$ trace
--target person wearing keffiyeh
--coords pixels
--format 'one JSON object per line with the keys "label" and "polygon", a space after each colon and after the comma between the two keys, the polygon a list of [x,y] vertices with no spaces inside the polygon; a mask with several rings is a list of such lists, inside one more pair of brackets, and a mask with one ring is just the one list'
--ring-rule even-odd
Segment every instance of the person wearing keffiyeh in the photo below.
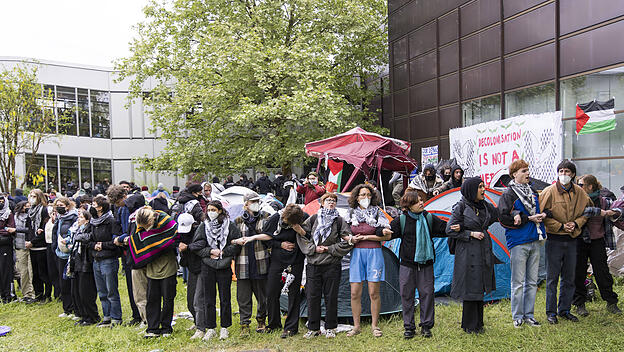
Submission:
{"label": "person wearing keffiyeh", "polygon": [[[231,264],[234,257],[239,254],[241,249],[240,245],[233,242],[240,237],[240,231],[230,219],[220,200],[207,202],[207,218],[199,226],[188,249],[196,253],[202,258],[201,273],[201,280],[204,290],[204,302],[201,306],[205,308],[206,330],[203,339],[207,341],[216,337],[216,311],[217,285],[219,290],[220,310],[220,322],[221,328],[219,338],[226,339],[229,335],[227,328],[232,325],[231,297],[231,285],[232,277]],[[197,326],[198,330],[202,327]]]}
{"label": "person wearing keffiyeh", "polygon": [[507,245],[511,255],[511,306],[513,323],[516,328],[524,324],[535,326],[540,325],[534,318],[535,297],[537,290],[538,271],[540,258],[540,248],[546,236],[546,231],[542,221],[546,215],[540,211],[540,206],[537,193],[529,183],[529,164],[520,158],[509,165],[509,174],[512,179],[499,201],[500,223],[505,229]]}
{"label": "person wearing keffiyeh", "polygon": [[344,255],[348,254],[352,247],[346,240],[352,233],[350,227],[338,213],[336,208],[337,196],[332,193],[325,193],[321,198],[321,207],[318,212],[307,219],[302,226],[306,233],[297,235],[297,242],[301,251],[307,257],[306,274],[306,289],[308,313],[308,332],[303,336],[309,338],[320,335],[321,303],[321,298],[323,295],[326,309],[325,321],[326,337],[331,338],[335,337],[335,331],[337,324],[338,293],[341,276],[341,260]]}

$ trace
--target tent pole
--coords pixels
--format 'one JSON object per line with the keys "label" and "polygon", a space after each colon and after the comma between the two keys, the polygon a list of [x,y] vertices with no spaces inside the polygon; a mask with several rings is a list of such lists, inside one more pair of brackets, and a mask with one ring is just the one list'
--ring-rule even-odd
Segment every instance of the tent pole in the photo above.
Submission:
{"label": "tent pole", "polygon": [[383,187],[382,182],[381,172],[381,168],[378,168],[378,175],[379,183],[379,187],[381,190],[382,201],[384,212],[386,209],[385,200]]}
{"label": "tent pole", "polygon": [[316,170],[317,174],[319,173],[321,162],[322,159],[319,156],[317,165]]}
{"label": "tent pole", "polygon": [[360,172],[359,170],[354,168],[354,170],[351,175],[345,186],[343,187],[342,191],[345,192],[347,191],[350,185],[351,185],[358,173],[359,172]]}

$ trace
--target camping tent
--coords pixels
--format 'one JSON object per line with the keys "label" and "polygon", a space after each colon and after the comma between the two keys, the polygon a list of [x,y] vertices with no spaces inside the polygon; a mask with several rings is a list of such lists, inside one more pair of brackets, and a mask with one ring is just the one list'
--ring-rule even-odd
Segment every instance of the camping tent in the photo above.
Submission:
{"label": "camping tent", "polygon": [[[408,156],[411,147],[408,142],[371,133],[357,127],[344,133],[323,140],[306,143],[305,147],[306,155],[319,158],[318,170],[322,159],[327,158],[342,160],[354,166],[356,170],[360,171],[368,178],[372,169],[376,169],[379,177],[382,169],[387,170],[401,172],[407,175],[411,170],[417,167],[417,162]],[[342,189],[347,190],[354,180],[358,172],[354,171]]]}
{"label": "camping tent", "polygon": [[[504,228],[498,222],[489,227],[489,232],[492,242],[493,253],[504,263],[495,266],[496,290],[484,297],[485,301],[497,300],[510,297],[510,279],[511,275],[510,264],[510,254],[507,248]],[[453,274],[454,256],[448,252],[447,238],[434,238],[434,244],[436,256],[436,261],[434,265],[435,287],[435,293],[440,294],[449,293],[450,291]],[[456,188],[445,192],[431,199],[425,203],[425,209],[432,214],[446,221],[450,218],[453,205],[457,203],[461,198],[460,188]],[[502,192],[487,187],[485,197],[487,201],[497,206]],[[400,238],[386,242],[384,245],[389,248],[398,256]]]}

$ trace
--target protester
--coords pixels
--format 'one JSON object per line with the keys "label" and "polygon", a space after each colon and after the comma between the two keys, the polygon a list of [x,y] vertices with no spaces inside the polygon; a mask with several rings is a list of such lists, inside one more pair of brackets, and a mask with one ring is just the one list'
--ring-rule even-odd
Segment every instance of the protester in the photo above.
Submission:
{"label": "protester", "polygon": [[451,178],[452,176],[452,170],[451,166],[447,165],[445,165],[440,172],[440,176],[446,184]]}
{"label": "protester", "polygon": [[266,175],[262,170],[259,174],[259,176],[253,186],[254,190],[258,193],[264,195],[273,192],[274,186],[270,179]]}
{"label": "protester", "polygon": [[66,269],[71,250],[67,246],[69,240],[70,234],[69,230],[76,221],[78,217],[78,213],[75,209],[75,204],[66,197],[58,197],[54,202],[54,207],[56,214],[56,219],[53,226],[52,233],[52,248],[55,254],[54,256],[60,290],[60,296],[63,308],[63,313],[58,316],[62,318],[70,317],[74,312],[71,290],[71,279],[66,276]]}
{"label": "protester", "polygon": [[432,337],[431,330],[435,323],[434,296],[434,273],[435,249],[433,244],[432,237],[446,237],[446,222],[424,210],[424,203],[417,193],[412,191],[405,194],[401,199],[400,205],[404,210],[402,214],[390,223],[391,228],[382,230],[385,235],[391,235],[392,239],[401,238],[399,253],[400,264],[399,279],[404,327],[404,338],[409,339],[413,338],[415,334],[414,304],[415,290],[418,289],[421,335],[426,338]]}
{"label": "protester", "polygon": [[[170,198],[170,196],[168,192],[164,189],[164,184],[162,183],[158,183],[157,188],[151,195],[153,197],[157,197],[160,193],[164,194],[165,198]],[[145,190],[147,190],[146,188]]]}
{"label": "protester", "polygon": [[212,199],[212,185],[208,182],[205,182],[201,183],[201,190],[202,188],[201,196],[198,197],[202,211],[205,213],[207,203],[211,201]]}
{"label": "protester", "polygon": [[256,332],[261,333],[265,331],[267,311],[266,304],[266,287],[269,264],[269,249],[265,242],[257,240],[251,240],[255,236],[263,233],[263,228],[267,222],[270,214],[260,209],[260,196],[253,191],[244,195],[244,211],[242,215],[236,218],[234,222],[242,236],[233,242],[241,246],[241,253],[235,257],[235,272],[237,280],[237,300],[239,308],[241,336],[245,337],[249,335],[249,328],[251,321],[253,306],[252,296],[255,296],[257,303],[256,317],[257,325]]}
{"label": "protester", "polygon": [[178,186],[173,186],[172,189],[171,198],[173,199],[177,199],[178,196],[180,191],[180,187]]}
{"label": "protester", "polygon": [[54,299],[59,299],[61,292],[59,280],[59,275],[57,261],[57,257],[55,253],[55,249],[53,246],[53,229],[58,214],[55,210],[53,205],[47,205],[48,214],[50,215],[44,227],[44,235],[46,246],[46,268],[48,280],[50,281],[50,287],[54,290]]}
{"label": "protester", "polygon": [[42,302],[51,301],[52,289],[52,282],[48,272],[45,235],[44,230],[49,218],[47,206],[47,200],[41,190],[37,189],[33,189],[29,194],[28,199],[28,220],[26,224],[28,229],[28,235],[25,246],[30,252],[33,276],[32,282],[37,300]]}
{"label": "protester", "polygon": [[149,203],[149,205],[152,209],[162,211],[168,214],[170,213],[170,210],[168,201],[167,197],[164,192],[159,192]]}
{"label": "protester", "polygon": [[15,205],[14,217],[16,232],[15,237],[16,259],[16,270],[19,276],[20,286],[22,294],[22,302],[27,303],[35,303],[35,293],[32,280],[33,280],[33,275],[32,264],[30,254],[30,250],[25,246],[25,242],[31,237],[29,229],[30,225],[30,220],[28,217],[28,211],[31,204],[27,201],[21,201]]}
{"label": "protester", "polygon": [[382,234],[382,229],[391,227],[388,220],[379,206],[379,199],[378,194],[370,184],[361,184],[354,187],[349,198],[348,203],[350,208],[346,221],[350,224],[353,235],[349,238],[348,243],[356,246],[351,252],[350,269],[351,303],[354,325],[353,329],[347,333],[347,336],[355,336],[361,332],[360,322],[363,281],[367,281],[371,307],[370,307],[372,319],[371,327],[373,336],[380,337],[384,334],[378,326],[379,315],[381,308],[380,285],[385,279],[385,268],[381,246],[381,241],[389,240],[390,236]]}
{"label": "protester", "polygon": [[308,332],[303,336],[308,339],[320,335],[321,311],[321,298],[324,297],[325,309],[325,334],[328,339],[336,337],[339,286],[341,279],[341,259],[351,251],[352,246],[344,239],[352,235],[350,227],[338,213],[336,208],[337,196],[332,193],[326,193],[321,198],[321,207],[317,213],[305,220],[302,226],[305,230],[304,234],[298,233],[297,242],[301,252],[307,257],[306,274],[306,288],[308,315]]}
{"label": "protester", "polygon": [[215,194],[218,194],[224,191],[225,189],[221,183],[220,184],[219,178],[215,176],[212,180],[211,183],[211,185]]}
{"label": "protester", "polygon": [[440,187],[444,182],[442,178],[437,175],[435,167],[431,164],[427,164],[424,168],[422,174],[418,175],[412,179],[407,189],[412,189],[417,191],[422,199],[426,201],[434,196],[434,190]]}
{"label": "protester", "polygon": [[494,272],[494,265],[501,263],[492,252],[492,242],[487,229],[498,220],[499,215],[497,209],[491,204],[484,200],[485,187],[481,178],[473,177],[465,180],[461,188],[462,199],[454,205],[451,217],[447,225],[446,231],[449,237],[454,239],[455,248],[451,245],[451,252],[455,252],[454,270],[451,291],[451,297],[463,300],[462,319],[461,326],[465,332],[478,334],[484,332],[483,311],[483,303],[484,293],[490,293],[496,289],[496,282]]}
{"label": "protester", "polygon": [[[587,221],[583,214],[586,207],[591,204],[591,200],[581,187],[573,183],[576,173],[576,165],[565,158],[557,167],[558,179],[555,184],[545,188],[540,195],[539,200],[543,210],[549,215],[544,219],[547,235],[545,247],[547,276],[546,281],[546,307],[547,319],[550,324],[558,324],[557,315],[573,322],[578,322],[578,318],[570,313],[571,306],[575,289],[574,282],[577,254],[577,243],[576,238],[581,234],[581,230]],[[559,303],[557,305],[557,287],[559,283],[560,289]]]}
{"label": "protester", "polygon": [[273,182],[275,194],[275,198],[283,204],[287,199],[288,195],[284,189],[285,179],[281,171],[277,171],[275,174],[275,178]]}
{"label": "protester", "polygon": [[96,302],[97,298],[97,290],[93,268],[93,250],[88,247],[91,242],[91,227],[90,223],[91,217],[90,212],[84,209],[79,209],[77,220],[70,229],[72,246],[71,261],[73,267],[74,277],[72,281],[72,296],[75,310],[75,314],[79,319],[75,325],[88,326],[97,324],[100,320],[98,309]]}
{"label": "protester", "polygon": [[121,230],[117,226],[110,208],[110,204],[106,197],[99,195],[93,199],[92,207],[89,209],[91,216],[90,222],[91,228],[91,240],[89,243],[89,247],[92,251],[94,257],[93,266],[94,275],[98,294],[102,307],[103,316],[102,321],[98,323],[98,327],[109,327],[122,324],[122,312],[118,284],[119,259],[120,252],[114,242],[114,238],[120,235]]}
{"label": "protester", "polygon": [[500,199],[498,207],[501,225],[505,227],[505,233],[511,260],[511,305],[513,324],[517,329],[524,323],[530,326],[541,326],[534,316],[534,308],[537,289],[538,272],[540,259],[540,248],[546,238],[546,230],[542,222],[547,215],[541,211],[537,192],[529,183],[529,166],[526,161],[519,159],[511,163],[509,167],[509,175],[512,179]]}
{"label": "protester", "polygon": [[464,170],[458,165],[454,165],[451,170],[451,178],[443,183],[444,184],[433,191],[433,195],[435,196],[442,193],[452,189],[461,187],[463,182],[463,178]]}
{"label": "protester", "polygon": [[582,316],[590,315],[585,306],[585,302],[587,298],[587,288],[585,284],[588,258],[591,263],[593,275],[603,300],[607,303],[606,308],[608,312],[615,314],[622,314],[618,306],[618,296],[613,290],[613,279],[609,271],[605,247],[614,250],[615,242],[612,222],[623,216],[624,209],[611,207],[612,199],[600,195],[602,187],[594,175],[585,175],[578,180],[578,184],[590,197],[593,207],[587,208],[584,214],[588,218],[580,236],[576,239],[577,251],[577,256],[575,276],[575,288],[573,303],[577,309],[577,313]]}
{"label": "protester", "polygon": [[251,186],[246,174],[242,174],[239,176],[239,180],[238,180],[235,185],[238,186],[249,188]]}
{"label": "protester", "polygon": [[176,293],[176,283],[177,263],[175,249],[175,243],[177,236],[177,225],[173,218],[164,212],[147,207],[142,207],[136,214],[136,230],[130,236],[131,250],[134,260],[134,264],[138,267],[145,267],[147,279],[147,294],[146,315],[148,326],[144,338],[151,338],[161,336],[165,337],[170,336],[173,331],[171,324],[173,318],[174,304]]}
{"label": "protester", "polygon": [[315,172],[310,172],[307,177],[305,181],[302,185],[297,186],[296,191],[298,194],[302,194],[304,197],[304,202],[306,205],[315,200],[321,197],[326,191],[324,185],[319,180],[319,175]]}
{"label": "protester", "polygon": [[13,247],[14,243],[14,238],[16,231],[14,217],[9,206],[9,202],[8,197],[4,196],[0,198],[0,298],[3,303],[8,303],[13,300],[11,289],[11,284],[13,281],[14,255]]}
{"label": "protester", "polygon": [[212,201],[207,204],[207,218],[198,227],[192,242],[189,246],[189,250],[196,252],[198,256],[202,258],[201,271],[202,283],[204,287],[204,294],[206,314],[206,330],[203,340],[208,341],[216,336],[216,302],[218,285],[220,314],[220,329],[219,340],[227,339],[229,335],[227,328],[232,325],[231,297],[230,289],[232,278],[231,264],[234,257],[240,253],[241,247],[232,242],[240,237],[240,231],[230,220],[227,212],[220,201]]}

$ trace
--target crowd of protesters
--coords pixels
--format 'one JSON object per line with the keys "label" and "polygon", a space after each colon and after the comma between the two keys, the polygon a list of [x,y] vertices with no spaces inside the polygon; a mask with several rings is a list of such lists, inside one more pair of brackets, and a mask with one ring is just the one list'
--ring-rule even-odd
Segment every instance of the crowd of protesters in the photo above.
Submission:
{"label": "crowd of protesters", "polygon": [[[621,314],[607,264],[605,248],[615,249],[613,225],[623,220],[623,204],[604,196],[604,189],[594,175],[577,176],[576,164],[566,159],[557,166],[558,180],[538,193],[530,184],[528,163],[518,159],[509,166],[510,182],[496,206],[485,200],[485,183],[478,177],[464,178],[463,169],[456,165],[437,170],[429,164],[408,183],[394,177],[392,195],[400,212],[392,221],[382,209],[381,195],[373,183],[357,184],[350,193],[346,215],[339,215],[337,194],[326,192],[319,173],[310,172],[302,182],[278,173],[273,181],[262,171],[255,182],[244,174],[235,182],[231,175],[221,184],[218,179],[174,188],[170,194],[161,183],[153,192],[125,180],[102,189],[68,189],[65,195],[33,189],[25,197],[20,190],[0,197],[0,292],[3,304],[17,300],[18,286],[23,304],[45,303],[57,298],[63,303],[60,318],[74,319],[77,326],[113,327],[124,323],[119,286],[120,257],[131,309],[125,323],[143,329],[145,338],[171,335],[179,267],[185,268],[186,305],[194,320],[192,339],[227,339],[232,322],[231,287],[235,273],[241,337],[250,336],[255,302],[255,333],[281,332],[282,339],[298,334],[301,300],[300,287],[305,269],[308,324],[304,339],[321,335],[321,301],[325,307],[325,337],[336,337],[339,286],[342,258],[350,254],[349,274],[353,327],[347,334],[350,338],[363,332],[361,322],[363,283],[367,282],[373,336],[380,337],[381,284],[385,279],[385,266],[381,246],[383,241],[401,238],[399,279],[405,339],[415,337],[414,296],[418,289],[420,306],[420,335],[431,338],[435,320],[434,287],[435,237],[448,237],[449,250],[455,257],[451,296],[463,302],[461,326],[466,333],[484,333],[484,295],[496,289],[494,265],[502,262],[493,254],[488,228],[498,221],[504,228],[511,259],[511,320],[514,327],[541,325],[534,315],[541,247],[545,245],[546,279],[546,320],[557,325],[559,317],[576,323],[572,304],[580,316],[587,316],[585,279],[589,260],[608,313]],[[448,223],[426,212],[424,201],[458,187],[462,198],[455,204]],[[226,206],[212,195],[236,185],[253,189],[244,194],[242,215],[231,219]],[[274,196],[278,204],[272,213],[264,210],[260,203],[266,194]],[[301,207],[312,202],[320,202],[319,211],[308,217]],[[280,296],[287,296],[287,315],[283,322],[280,306]]]}

